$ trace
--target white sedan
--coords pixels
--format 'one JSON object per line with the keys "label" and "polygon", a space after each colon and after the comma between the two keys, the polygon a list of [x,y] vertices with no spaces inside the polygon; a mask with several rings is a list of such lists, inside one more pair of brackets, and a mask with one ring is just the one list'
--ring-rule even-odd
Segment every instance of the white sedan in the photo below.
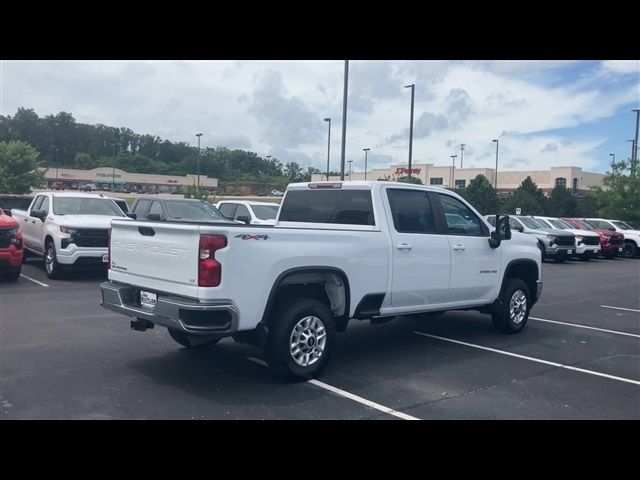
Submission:
{"label": "white sedan", "polygon": [[259,225],[274,225],[279,211],[280,205],[275,203],[232,200],[225,200],[217,203],[216,208],[226,217],[233,220],[240,221],[246,224]]}

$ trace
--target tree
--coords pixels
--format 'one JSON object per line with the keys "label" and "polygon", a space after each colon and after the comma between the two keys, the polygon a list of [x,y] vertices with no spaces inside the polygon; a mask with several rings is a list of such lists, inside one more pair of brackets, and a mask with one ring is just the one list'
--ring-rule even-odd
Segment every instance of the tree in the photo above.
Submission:
{"label": "tree", "polygon": [[563,186],[556,186],[553,190],[547,202],[546,214],[551,216],[560,217],[566,216],[571,217],[578,215],[578,203],[574,195]]}
{"label": "tree", "polygon": [[515,191],[513,195],[504,203],[507,210],[505,213],[515,214],[516,208],[520,208],[523,215],[544,215],[547,201],[542,190],[538,188],[536,184],[532,180],[530,176],[527,176]]}
{"label": "tree", "polygon": [[474,206],[481,214],[485,215],[497,213],[500,213],[500,202],[496,191],[486,177],[480,174],[475,177],[464,190],[460,192],[461,196]]}
{"label": "tree", "polygon": [[89,170],[95,168],[96,163],[89,154],[85,153],[77,153],[74,160],[74,167],[78,169]]}
{"label": "tree", "polygon": [[284,174],[289,180],[290,183],[297,182],[303,176],[302,169],[297,162],[290,162],[285,165]]}
{"label": "tree", "polygon": [[412,177],[406,176],[402,176],[404,177],[399,177],[397,180],[398,182],[423,185],[423,183],[421,179],[417,177],[413,176]]}
{"label": "tree", "polygon": [[42,173],[37,170],[38,164],[38,154],[36,150],[28,144],[20,141],[14,141],[10,142],[0,142],[0,193],[4,193],[25,194],[30,192],[33,187],[37,187],[42,185],[44,181],[44,177]]}
{"label": "tree", "polygon": [[632,170],[631,160],[624,160],[611,163],[611,170],[604,179],[603,182],[605,189],[599,188],[594,191],[596,198],[602,206],[598,211],[598,215],[605,218],[611,218],[631,221],[636,223],[640,222],[640,173],[637,168]]}

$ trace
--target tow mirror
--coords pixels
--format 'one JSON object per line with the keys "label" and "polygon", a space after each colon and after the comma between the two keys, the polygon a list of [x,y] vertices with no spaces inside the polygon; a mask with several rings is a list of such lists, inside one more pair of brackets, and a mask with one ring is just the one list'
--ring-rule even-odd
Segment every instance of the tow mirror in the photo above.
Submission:
{"label": "tow mirror", "polygon": [[511,240],[511,232],[509,220],[509,216],[496,215],[496,219],[495,230],[491,232],[489,240],[489,244],[491,248],[498,248],[503,240]]}

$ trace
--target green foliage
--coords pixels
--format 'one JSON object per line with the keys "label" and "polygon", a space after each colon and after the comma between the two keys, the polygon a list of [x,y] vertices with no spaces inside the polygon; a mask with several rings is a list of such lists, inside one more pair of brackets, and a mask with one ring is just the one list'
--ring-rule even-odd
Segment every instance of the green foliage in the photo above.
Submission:
{"label": "green foliage", "polygon": [[596,193],[592,191],[587,193],[584,197],[579,200],[578,205],[578,216],[583,217],[599,217],[598,212],[602,207]]}
{"label": "green foliage", "polygon": [[37,170],[38,164],[38,154],[36,150],[27,143],[18,141],[13,141],[9,142],[0,142],[0,193],[26,194],[30,192],[33,187],[38,187],[42,185],[44,180],[43,174]]}
{"label": "green foliage", "polygon": [[550,216],[561,217],[565,216],[570,217],[576,217],[579,213],[579,206],[575,196],[568,190],[564,187],[556,186],[553,190],[547,202],[546,214]]}
{"label": "green foliage", "polygon": [[607,218],[626,220],[637,223],[640,222],[640,173],[637,168],[633,169],[630,160],[624,160],[611,163],[611,169],[603,181],[604,188],[599,188],[594,190],[594,196],[601,206],[598,210],[598,215],[602,217]]}
{"label": "green foliage", "polygon": [[500,213],[500,204],[497,193],[489,181],[485,176],[480,174],[475,177],[464,190],[458,192],[482,214],[485,215],[497,213]]}
{"label": "green foliage", "polygon": [[513,195],[506,200],[504,204],[506,211],[503,213],[515,214],[516,208],[521,208],[521,214],[526,215],[544,215],[547,201],[542,190],[538,188],[536,184],[532,180],[530,176],[527,176],[515,191]]}
{"label": "green foliage", "polygon": [[203,199],[207,199],[208,195],[207,193],[201,190],[198,190],[197,186],[195,184],[188,186],[183,186],[181,192],[184,196],[184,198]]}
{"label": "green foliage", "polygon": [[411,177],[407,176],[402,176],[404,177],[399,177],[397,180],[398,182],[414,184],[422,185],[423,184],[422,180],[418,177],[412,176]]}

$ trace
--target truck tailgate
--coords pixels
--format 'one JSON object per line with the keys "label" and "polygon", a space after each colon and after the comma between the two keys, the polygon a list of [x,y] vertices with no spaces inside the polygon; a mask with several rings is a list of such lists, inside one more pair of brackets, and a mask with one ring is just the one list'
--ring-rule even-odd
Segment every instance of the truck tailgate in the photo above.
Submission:
{"label": "truck tailgate", "polygon": [[132,284],[142,284],[152,290],[168,290],[176,294],[197,297],[198,275],[199,232],[197,227],[190,225],[154,222],[113,221],[111,235],[111,261],[109,279]]}

